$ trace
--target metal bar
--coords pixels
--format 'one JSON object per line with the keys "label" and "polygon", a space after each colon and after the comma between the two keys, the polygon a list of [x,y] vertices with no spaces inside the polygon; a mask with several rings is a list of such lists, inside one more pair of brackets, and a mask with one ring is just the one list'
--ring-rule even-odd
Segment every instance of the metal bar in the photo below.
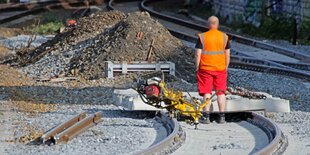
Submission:
{"label": "metal bar", "polygon": [[155,71],[161,71],[166,72],[172,75],[175,75],[175,67],[174,63],[168,61],[168,62],[161,61],[157,63],[149,63],[146,61],[134,61],[130,63],[126,62],[122,62],[116,61],[114,62],[110,61],[106,61],[105,64],[105,77],[109,78],[113,78],[113,73],[116,72],[124,73],[133,72]]}
{"label": "metal bar", "polygon": [[[169,68],[170,66],[170,64],[168,63],[163,64],[161,63],[145,64],[143,63],[138,63],[134,64],[127,64],[127,66],[126,66],[128,69],[133,68],[156,68],[157,65],[160,65],[160,68]],[[121,68],[125,65],[122,64],[114,63],[113,66],[113,68]]]}
{"label": "metal bar", "polygon": [[170,63],[170,68],[169,72],[170,70],[169,74],[174,76],[175,74],[175,64],[174,63]]}
{"label": "metal bar", "polygon": [[112,62],[108,61],[106,62],[105,63],[105,76],[108,78],[113,78],[113,74],[114,68],[113,70],[114,67]]}
{"label": "metal bar", "polygon": [[76,123],[85,118],[86,116],[86,112],[84,112],[80,114],[65,122],[53,128],[42,135],[40,139],[41,143],[45,143],[53,138],[55,135],[71,126]]}
{"label": "metal bar", "polygon": [[128,67],[127,62],[122,62],[121,66],[122,68],[122,72],[123,74],[127,73],[127,69],[129,66]]}
{"label": "metal bar", "polygon": [[[140,72],[153,71],[157,71],[154,69],[136,69],[134,70],[128,70],[128,72]],[[170,71],[168,70],[159,70],[165,72],[170,73]],[[120,72],[121,74],[122,70],[114,70],[114,72]]]}
{"label": "metal bar", "polygon": [[159,142],[151,146],[146,149],[140,151],[135,154],[141,155],[160,154],[160,152],[162,152],[173,144],[176,143],[180,143],[185,136],[185,134],[180,130],[182,130],[180,125],[179,124],[176,119],[169,118],[169,117],[164,114],[161,115],[161,120],[163,124],[164,124],[168,134],[166,138],[165,138]]}
{"label": "metal bar", "polygon": [[102,113],[100,112],[96,112],[96,113],[89,116],[71,126],[60,133],[54,136],[53,139],[56,145],[57,144],[62,143],[62,142],[66,143],[82,132],[95,125],[102,121],[101,116],[102,118]]}

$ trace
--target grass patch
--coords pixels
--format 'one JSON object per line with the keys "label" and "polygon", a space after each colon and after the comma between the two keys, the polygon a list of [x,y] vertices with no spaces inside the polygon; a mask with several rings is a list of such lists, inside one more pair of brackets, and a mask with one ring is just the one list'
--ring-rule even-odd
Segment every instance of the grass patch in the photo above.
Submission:
{"label": "grass patch", "polygon": [[47,12],[42,16],[41,21],[42,24],[38,26],[34,25],[32,25],[33,29],[33,31],[39,34],[52,34],[59,30],[60,28],[64,26],[64,25],[61,19],[59,19],[56,15],[51,12]]}
{"label": "grass patch", "polygon": [[[251,35],[251,36],[264,38],[271,39],[286,40],[292,42],[294,27],[292,17],[286,15],[278,14],[272,16],[264,17],[259,26],[257,27],[250,23],[245,23],[242,16],[237,16],[233,18],[233,22],[229,23],[222,23],[222,25],[226,26],[233,29],[235,31],[240,32],[243,34]],[[306,45],[310,45],[310,21],[304,21],[301,26],[297,36],[297,40],[298,44]],[[207,4],[197,6],[197,7],[190,9],[190,13],[203,18],[206,19],[210,16],[215,14],[210,3],[205,3]],[[219,16],[221,21],[226,21],[226,17],[221,17]]]}
{"label": "grass patch", "polygon": [[283,17],[279,17],[273,16],[271,17],[265,17],[265,18],[261,23],[259,27],[257,27],[249,23],[235,22],[228,24],[227,25],[235,30],[240,30],[241,33],[243,33],[258,37],[268,38],[273,39],[278,39],[289,40],[292,38],[293,34],[293,26],[292,21]]}
{"label": "grass patch", "polygon": [[[272,39],[285,40],[292,42],[294,33],[294,26],[292,18],[288,17],[275,16],[271,16],[269,17],[265,17],[265,19],[260,23],[262,24],[258,27],[253,26],[255,25],[249,24],[243,24],[240,22],[233,23],[227,25],[237,31],[239,30],[241,33],[246,34],[257,37]],[[297,40],[298,44],[305,45],[310,45],[310,22],[303,22],[301,26],[297,36]]]}
{"label": "grass patch", "polygon": [[54,33],[62,27],[65,25],[61,22],[48,22],[50,23],[43,24],[35,28],[34,27],[34,31],[40,34],[50,34]]}

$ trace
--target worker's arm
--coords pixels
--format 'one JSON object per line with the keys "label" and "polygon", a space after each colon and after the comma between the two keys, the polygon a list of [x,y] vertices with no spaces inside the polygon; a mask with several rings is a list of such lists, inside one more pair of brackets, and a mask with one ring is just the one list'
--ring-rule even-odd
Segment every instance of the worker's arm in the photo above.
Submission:
{"label": "worker's arm", "polygon": [[225,51],[226,61],[226,67],[228,70],[228,68],[230,61],[230,49],[226,49]]}
{"label": "worker's arm", "polygon": [[199,68],[199,64],[200,62],[202,49],[198,49],[197,47],[195,54],[195,64],[196,70],[197,72]]}

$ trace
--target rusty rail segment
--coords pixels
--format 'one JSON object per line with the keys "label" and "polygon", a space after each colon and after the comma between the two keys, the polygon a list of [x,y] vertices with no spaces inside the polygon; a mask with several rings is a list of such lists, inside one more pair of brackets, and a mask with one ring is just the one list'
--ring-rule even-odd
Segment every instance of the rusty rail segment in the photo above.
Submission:
{"label": "rusty rail segment", "polygon": [[66,143],[72,139],[82,132],[95,125],[102,121],[101,116],[102,118],[102,114],[101,112],[97,112],[86,117],[86,112],[84,112],[63,123],[53,128],[42,135],[40,139],[41,143],[44,144],[55,143],[53,144]]}

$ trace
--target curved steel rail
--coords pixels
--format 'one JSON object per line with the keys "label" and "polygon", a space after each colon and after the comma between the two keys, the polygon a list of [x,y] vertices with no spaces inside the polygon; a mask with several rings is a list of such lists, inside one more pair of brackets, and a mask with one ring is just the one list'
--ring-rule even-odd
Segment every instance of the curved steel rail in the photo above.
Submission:
{"label": "curved steel rail", "polygon": [[275,122],[260,115],[253,113],[252,112],[253,118],[248,119],[247,121],[257,126],[263,130],[265,132],[269,139],[269,144],[260,150],[259,150],[253,154],[259,155],[276,154],[282,154],[285,150],[288,144],[286,137],[284,135],[280,129],[276,124]]}
{"label": "curved steel rail", "polygon": [[[233,122],[246,121],[256,126],[262,130],[267,135],[269,143],[265,146],[253,154],[257,155],[278,154],[282,154],[285,150],[288,144],[287,140],[282,132],[275,122],[267,118],[257,114],[253,112],[226,112],[225,114],[227,122]],[[145,149],[138,152],[137,154],[160,154],[174,151],[181,146],[185,139],[186,134],[181,128],[179,124],[176,119],[168,117],[167,115],[161,114],[160,118],[156,121],[160,121],[165,127],[167,131],[168,135],[165,139]],[[211,113],[210,119],[216,119],[218,114],[216,113]]]}
{"label": "curved steel rail", "polygon": [[[246,121],[256,126],[262,130],[267,135],[269,144],[265,146],[253,154],[257,155],[278,154],[282,154],[285,150],[288,144],[287,140],[282,132],[275,122],[267,118],[252,112],[226,112],[225,114],[227,122],[235,122]],[[136,154],[160,154],[175,151],[179,147],[180,147],[184,140],[186,136],[184,132],[181,128],[176,120],[167,116],[164,113],[159,120],[165,127],[168,133],[169,133],[167,137],[161,141],[153,145],[146,149],[140,151]],[[216,120],[218,113],[211,113],[210,115],[211,119]]]}
{"label": "curved steel rail", "polygon": [[[231,33],[227,33],[230,37],[232,39],[238,42],[242,43],[256,47],[275,52],[285,55],[295,58],[299,60],[310,60],[310,56],[305,54],[301,53],[288,49],[278,46],[266,43],[256,40],[248,38],[235,34]],[[207,31],[208,29],[206,26],[187,21],[171,16],[162,14],[146,7],[146,4],[149,3],[154,2],[159,0],[143,0],[140,4],[142,10],[147,11],[152,15],[159,18],[176,23],[180,24],[181,25],[193,28],[200,31]]]}
{"label": "curved steel rail", "polygon": [[164,125],[168,134],[168,136],[159,142],[145,149],[138,152],[137,154],[141,155],[160,154],[161,154],[174,151],[175,150],[179,147],[180,147],[183,142],[185,139],[185,134],[179,124],[175,118],[171,118],[166,115],[161,113],[160,115],[160,119],[156,120],[159,121]]}
{"label": "curved steel rail", "polygon": [[[277,74],[298,78],[308,81],[310,81],[310,73],[302,71],[302,70],[295,69],[295,67],[289,67],[284,65],[269,61],[249,57],[241,56],[232,56],[231,58],[231,62],[230,66],[234,68],[243,69],[262,72]],[[152,0],[143,0],[140,4],[140,9],[148,12],[153,16],[161,18],[165,20],[195,29],[202,30],[202,27],[197,26],[197,24],[193,24],[183,20],[163,14],[157,12],[153,10],[146,7],[145,3],[154,1]],[[192,36],[176,30],[168,28],[171,34],[183,40],[185,40],[191,42],[196,43],[197,39],[197,36]],[[129,2],[134,1],[138,1],[136,0],[127,0],[123,1],[111,0],[108,3],[107,8],[110,10],[115,10],[114,6],[113,8],[113,3]],[[298,64],[297,64],[292,63],[296,66],[298,66]],[[204,26],[203,30],[207,30]],[[238,52],[233,50],[232,50],[232,52]],[[303,67],[305,66],[303,63]]]}
{"label": "curved steel rail", "polygon": [[[288,144],[287,139],[282,132],[278,126],[275,122],[267,118],[257,114],[253,112],[226,112],[225,114],[227,123],[228,122],[233,122],[246,121],[256,126],[262,130],[263,130],[266,135],[267,135],[269,143],[265,146],[256,152],[252,154],[259,155],[281,154],[282,154],[285,150]],[[214,117],[217,118],[218,113],[211,113],[209,118],[214,120]]]}
{"label": "curved steel rail", "polygon": [[25,11],[18,14],[1,19],[0,22],[2,24],[15,20],[16,20],[25,16],[31,15],[50,10],[50,9],[54,9],[63,8],[64,5],[67,5],[80,6],[84,4],[84,1],[77,0],[77,1],[64,2],[56,1],[51,1],[41,2],[26,4],[14,5],[11,7],[4,8],[0,8],[0,12],[7,11],[15,11],[13,10]]}

